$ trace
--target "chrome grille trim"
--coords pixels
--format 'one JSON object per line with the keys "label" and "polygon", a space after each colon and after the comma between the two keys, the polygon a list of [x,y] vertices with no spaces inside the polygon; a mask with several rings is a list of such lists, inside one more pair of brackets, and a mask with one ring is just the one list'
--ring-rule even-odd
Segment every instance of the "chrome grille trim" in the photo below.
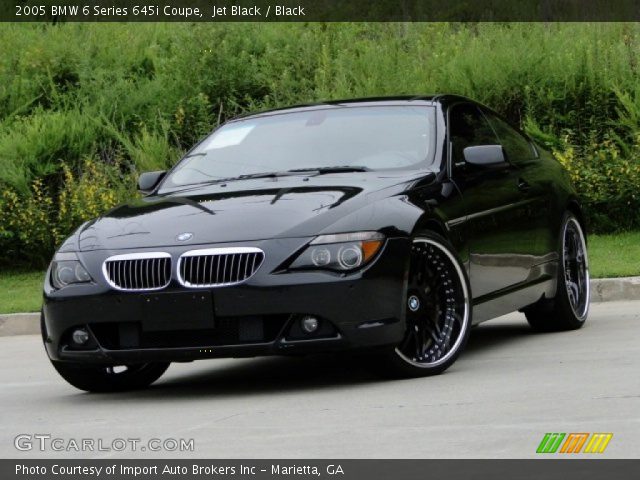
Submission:
{"label": "chrome grille trim", "polygon": [[122,291],[151,291],[163,289],[168,286],[171,280],[171,254],[164,252],[141,252],[137,253],[124,254],[108,257],[103,263],[102,269],[104,278],[112,288]]}
{"label": "chrome grille trim", "polygon": [[240,284],[246,281],[254,275],[262,265],[265,255],[261,249],[254,247],[230,247],[228,248],[212,248],[187,251],[180,256],[177,270],[178,280],[183,286],[193,288],[206,288],[228,286]]}

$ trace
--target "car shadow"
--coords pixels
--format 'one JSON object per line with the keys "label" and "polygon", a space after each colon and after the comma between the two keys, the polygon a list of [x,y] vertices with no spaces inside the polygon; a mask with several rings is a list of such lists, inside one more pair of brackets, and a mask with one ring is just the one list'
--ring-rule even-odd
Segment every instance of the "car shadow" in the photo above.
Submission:
{"label": "car shadow", "polygon": [[464,357],[475,356],[494,351],[504,346],[512,347],[514,343],[529,340],[542,334],[534,332],[523,318],[523,322],[515,321],[508,323],[501,322],[497,323],[493,323],[489,321],[473,328],[465,350],[461,356]]}
{"label": "car shadow", "polygon": [[[190,373],[183,369],[183,374],[166,376],[147,389],[138,391],[115,394],[120,398],[135,400],[167,400],[211,395],[216,397],[282,393],[299,391],[343,388],[347,389],[370,383],[394,382],[377,374],[370,364],[371,356],[348,353],[338,353],[291,357],[262,357],[251,359],[241,359],[234,362],[209,360],[211,367]],[[476,359],[504,348],[513,348],[514,343],[528,341],[539,335],[533,332],[525,321],[507,323],[483,324],[473,329],[468,344],[459,361],[460,365],[444,374],[453,379],[466,371],[464,364],[470,359]],[[113,398],[113,394],[92,394],[84,398]]]}
{"label": "car shadow", "polygon": [[347,388],[360,384],[381,381],[380,377],[367,368],[365,359],[356,355],[341,354],[294,357],[269,357],[238,360],[232,364],[226,361],[221,365],[216,365],[216,360],[212,360],[210,369],[189,373],[160,380],[149,389],[134,393],[138,397],[186,397],[194,395],[213,395],[218,396],[279,393],[290,391],[315,390],[326,388],[334,389],[341,386]]}

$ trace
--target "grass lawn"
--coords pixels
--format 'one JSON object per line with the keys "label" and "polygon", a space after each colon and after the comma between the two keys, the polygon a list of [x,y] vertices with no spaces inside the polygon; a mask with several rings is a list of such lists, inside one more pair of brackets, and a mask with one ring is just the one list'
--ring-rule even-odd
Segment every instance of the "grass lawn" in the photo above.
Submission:
{"label": "grass lawn", "polygon": [[40,310],[42,295],[42,286],[44,275],[43,271],[24,272],[0,270],[0,313],[36,312]]}
{"label": "grass lawn", "polygon": [[[589,237],[589,248],[591,273],[593,278],[636,276],[640,275],[640,232],[631,232],[622,234],[608,235],[593,235]],[[0,271],[0,313],[31,312],[39,311],[41,303],[41,291],[44,272],[40,271],[28,272]]]}
{"label": "grass lawn", "polygon": [[588,238],[589,248],[591,277],[595,278],[637,276],[640,276],[640,232],[629,232],[625,233],[610,235],[592,235]]}

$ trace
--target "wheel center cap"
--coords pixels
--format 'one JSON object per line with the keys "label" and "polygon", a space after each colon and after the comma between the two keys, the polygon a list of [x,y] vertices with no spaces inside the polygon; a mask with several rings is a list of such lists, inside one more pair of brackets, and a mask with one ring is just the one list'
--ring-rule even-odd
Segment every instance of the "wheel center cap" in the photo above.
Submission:
{"label": "wheel center cap", "polygon": [[420,301],[418,297],[414,295],[411,295],[408,300],[408,305],[409,309],[413,312],[417,311],[420,307]]}

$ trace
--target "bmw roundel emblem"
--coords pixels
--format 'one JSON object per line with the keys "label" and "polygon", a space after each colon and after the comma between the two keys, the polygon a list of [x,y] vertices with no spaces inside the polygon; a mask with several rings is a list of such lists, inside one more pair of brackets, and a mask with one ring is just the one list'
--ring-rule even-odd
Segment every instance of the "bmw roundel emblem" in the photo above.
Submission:
{"label": "bmw roundel emblem", "polygon": [[182,242],[190,240],[193,236],[193,234],[189,232],[185,232],[178,235],[177,234],[176,240]]}

